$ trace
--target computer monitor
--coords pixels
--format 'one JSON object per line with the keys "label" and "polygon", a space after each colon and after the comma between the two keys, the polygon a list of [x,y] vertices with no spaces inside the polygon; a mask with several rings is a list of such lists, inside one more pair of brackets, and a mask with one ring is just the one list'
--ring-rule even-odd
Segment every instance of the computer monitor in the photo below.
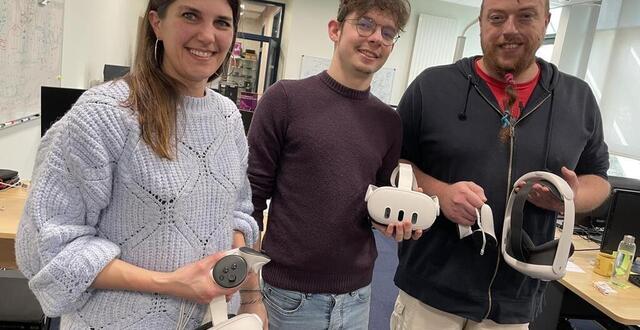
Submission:
{"label": "computer monitor", "polygon": [[121,77],[125,75],[129,72],[130,68],[128,66],[124,66],[105,64],[103,70],[103,79],[106,83],[106,81],[110,81]]}
{"label": "computer monitor", "polygon": [[614,176],[608,176],[608,181],[611,187],[611,194],[601,205],[594,209],[584,213],[576,213],[576,225],[582,225],[588,227],[592,227],[605,228],[607,217],[609,216],[609,212],[612,201],[613,190],[620,189],[640,191],[640,180],[634,178]]}
{"label": "computer monitor", "polygon": [[49,128],[69,110],[85,90],[83,89],[78,89],[54,87],[42,86],[41,89],[41,136],[43,136]]}
{"label": "computer monitor", "polygon": [[[640,238],[640,191],[623,189],[614,189],[612,197],[612,200],[603,235],[601,247],[601,252],[610,253],[617,250],[619,242],[622,240],[624,235],[631,235],[635,237],[637,243]],[[636,249],[636,258],[640,253],[640,249]]]}

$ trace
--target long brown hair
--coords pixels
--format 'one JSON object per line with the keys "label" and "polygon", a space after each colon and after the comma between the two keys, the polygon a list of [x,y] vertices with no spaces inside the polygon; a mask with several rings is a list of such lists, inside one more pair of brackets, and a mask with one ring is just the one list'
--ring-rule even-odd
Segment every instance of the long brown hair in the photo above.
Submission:
{"label": "long brown hair", "polygon": [[[180,92],[182,84],[162,71],[161,67],[162,57],[164,53],[162,42],[155,43],[157,39],[149,20],[149,11],[156,11],[160,18],[164,18],[168,7],[176,0],[150,0],[148,4],[139,34],[135,59],[130,73],[124,77],[130,88],[129,96],[124,105],[131,108],[138,114],[138,119],[143,139],[159,157],[170,159],[174,156],[176,141],[176,127],[178,107],[181,96]],[[240,0],[227,0],[233,14],[233,37],[231,47],[235,44],[240,10]],[[229,51],[223,63],[213,75],[209,77],[208,82],[220,76],[228,62],[231,54]]]}

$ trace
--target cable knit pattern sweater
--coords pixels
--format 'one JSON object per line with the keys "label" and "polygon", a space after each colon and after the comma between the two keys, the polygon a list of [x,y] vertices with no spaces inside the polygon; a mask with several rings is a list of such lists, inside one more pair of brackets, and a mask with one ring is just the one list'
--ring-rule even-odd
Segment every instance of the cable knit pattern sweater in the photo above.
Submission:
{"label": "cable knit pattern sweater", "polygon": [[[211,254],[231,248],[233,229],[244,232],[248,245],[256,241],[258,233],[256,221],[250,216],[252,209],[250,188],[246,173],[248,151],[240,114],[230,100],[210,90],[201,98],[183,97],[177,123],[177,155],[174,160],[160,159],[142,139],[136,113],[121,105],[130,91],[124,80],[99,86],[84,93],[70,111],[47,132],[39,148],[31,191],[20,224],[16,242],[16,255],[19,268],[29,280],[29,285],[48,316],[62,315],[62,328],[122,329],[127,328],[163,329],[176,327],[182,300],[158,294],[94,289],[90,286],[99,272],[115,258],[149,270],[169,272]],[[198,305],[187,328],[197,328],[206,308]]]}

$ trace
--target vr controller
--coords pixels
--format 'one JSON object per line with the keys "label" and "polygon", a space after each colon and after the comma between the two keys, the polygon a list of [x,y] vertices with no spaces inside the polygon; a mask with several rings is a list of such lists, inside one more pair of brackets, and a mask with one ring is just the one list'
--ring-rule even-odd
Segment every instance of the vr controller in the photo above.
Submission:
{"label": "vr controller", "polygon": [[247,247],[242,247],[227,251],[224,257],[219,260],[211,270],[210,274],[213,280],[220,286],[224,288],[233,288],[239,286],[246,278],[248,271],[258,273],[262,266],[270,261],[270,258],[264,254]]}
{"label": "vr controller", "polygon": [[493,217],[492,211],[489,205],[485,204],[481,207],[479,212],[476,210],[478,229],[473,230],[470,226],[466,226],[459,224],[458,227],[460,239],[470,235],[476,231],[481,231],[491,236],[496,240]]}
{"label": "vr controller", "polygon": [[[412,226],[412,230],[420,229],[425,230],[431,227],[439,213],[439,204],[437,196],[431,197],[421,192],[413,191],[418,187],[410,164],[400,163],[393,172],[391,176],[391,187],[377,187],[373,185],[369,185],[365,198],[367,205],[368,212],[373,221],[382,225],[388,225],[395,221],[402,221],[407,218],[411,219]],[[398,182],[396,187],[396,178]]]}
{"label": "vr controller", "polygon": [[[211,276],[214,282],[221,287],[226,288],[234,288],[242,284],[246,278],[249,271],[259,273],[262,266],[269,262],[270,258],[264,254],[247,247],[243,247],[227,251],[224,257],[220,259],[210,271]],[[203,323],[198,329],[228,330],[259,330],[263,328],[262,320],[255,314],[241,314],[229,319],[227,316],[227,306],[225,296],[220,296],[212,300],[209,305],[209,311],[205,316]]]}
{"label": "vr controller", "polygon": [[492,211],[489,205],[485,204],[480,208],[479,212],[476,208],[476,223],[478,227],[477,229],[473,230],[471,226],[466,226],[459,224],[458,228],[460,239],[462,239],[478,231],[482,233],[482,246],[480,250],[480,255],[484,255],[485,250],[487,243],[487,235],[491,238],[494,244],[497,244],[497,240],[495,232],[493,217]]}

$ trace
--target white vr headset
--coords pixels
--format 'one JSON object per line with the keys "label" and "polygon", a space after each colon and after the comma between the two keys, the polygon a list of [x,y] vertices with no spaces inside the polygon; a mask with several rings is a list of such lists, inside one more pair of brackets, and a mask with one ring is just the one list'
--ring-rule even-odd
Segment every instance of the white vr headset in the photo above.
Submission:
{"label": "white vr headset", "polygon": [[[547,172],[538,171],[528,173],[519,178],[516,183],[523,181],[527,183],[517,191],[513,190],[509,197],[505,213],[502,241],[502,255],[509,266],[528,276],[545,281],[558,280],[564,276],[569,258],[573,251],[572,239],[575,215],[574,194],[570,186],[560,176]],[[559,239],[553,240],[537,246],[532,241],[523,228],[523,210],[530,191],[536,182],[549,188],[554,195],[564,201],[564,221],[562,233]]]}
{"label": "white vr headset", "polygon": [[[269,257],[252,249],[245,247],[231,250],[226,252],[224,257],[219,260],[211,270],[211,278],[220,286],[226,288],[233,288],[242,284],[246,277],[249,271],[258,274],[262,266],[270,261]],[[263,329],[263,324],[260,318],[255,314],[240,314],[228,320],[227,311],[227,305],[225,296],[221,296],[213,299],[210,303],[208,310],[201,326],[196,329],[201,330],[207,329],[214,330],[259,330]]]}
{"label": "white vr headset", "polygon": [[[400,163],[393,172],[391,176],[391,182],[392,186],[378,187],[373,185],[369,185],[365,198],[367,205],[368,212],[373,221],[382,225],[388,225],[395,221],[401,221],[408,218],[411,220],[413,230],[420,229],[425,230],[431,227],[439,213],[439,204],[437,196],[432,197],[420,192],[414,191],[417,187],[416,179],[413,173],[411,165]],[[398,183],[396,187],[396,178]]]}

